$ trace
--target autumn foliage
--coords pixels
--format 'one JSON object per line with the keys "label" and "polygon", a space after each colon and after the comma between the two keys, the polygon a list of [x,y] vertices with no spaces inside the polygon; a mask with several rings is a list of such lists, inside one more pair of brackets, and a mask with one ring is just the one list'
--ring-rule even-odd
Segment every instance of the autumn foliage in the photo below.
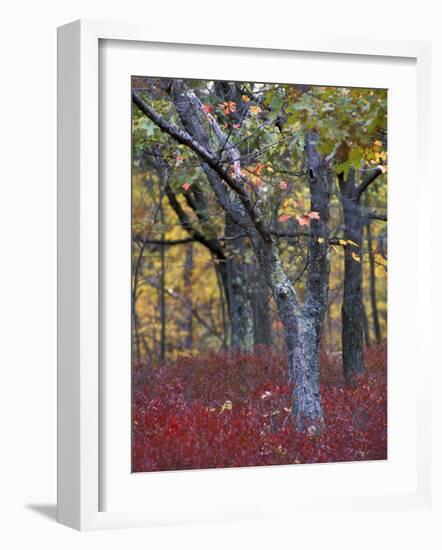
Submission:
{"label": "autumn foliage", "polygon": [[143,364],[133,371],[132,432],[133,472],[250,466],[387,459],[387,420],[386,345],[370,347],[366,353],[368,373],[355,388],[345,387],[342,377],[342,368],[340,356],[324,352],[321,356],[321,388],[325,427],[321,435],[295,432],[290,410],[291,388],[288,380],[285,355],[263,347],[252,355],[241,352],[213,353],[198,357],[182,357],[171,363],[156,366]]}

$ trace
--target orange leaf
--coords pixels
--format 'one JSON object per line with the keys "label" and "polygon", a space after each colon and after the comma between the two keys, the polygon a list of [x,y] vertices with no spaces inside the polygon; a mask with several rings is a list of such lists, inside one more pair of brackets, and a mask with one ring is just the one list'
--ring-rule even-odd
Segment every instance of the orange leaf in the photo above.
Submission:
{"label": "orange leaf", "polygon": [[236,103],[232,101],[227,101],[218,105],[223,110],[224,114],[229,115],[235,112],[236,110]]}
{"label": "orange leaf", "polygon": [[186,182],[182,184],[182,188],[186,191],[191,187],[191,183],[187,182]]}
{"label": "orange leaf", "polygon": [[278,222],[283,222],[287,221],[292,218],[292,216],[288,214],[284,214],[280,216],[279,216],[278,220],[280,221]]}

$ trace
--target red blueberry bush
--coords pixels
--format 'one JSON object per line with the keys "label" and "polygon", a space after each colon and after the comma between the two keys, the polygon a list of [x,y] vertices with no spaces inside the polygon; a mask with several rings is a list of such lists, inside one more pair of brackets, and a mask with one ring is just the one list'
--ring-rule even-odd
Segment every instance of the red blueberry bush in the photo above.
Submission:
{"label": "red blueberry bush", "polygon": [[169,364],[158,366],[148,365],[135,369],[133,375],[132,430],[132,463],[134,472],[268,465],[386,459],[387,455],[387,417],[386,346],[370,347],[366,354],[368,372],[355,388],[344,387],[339,356],[325,353],[321,355],[321,392],[324,412],[325,428],[320,436],[296,433],[290,413],[291,401],[291,389],[288,382],[284,355],[268,349],[262,349],[253,354],[237,353],[214,353],[201,357],[186,357]]}

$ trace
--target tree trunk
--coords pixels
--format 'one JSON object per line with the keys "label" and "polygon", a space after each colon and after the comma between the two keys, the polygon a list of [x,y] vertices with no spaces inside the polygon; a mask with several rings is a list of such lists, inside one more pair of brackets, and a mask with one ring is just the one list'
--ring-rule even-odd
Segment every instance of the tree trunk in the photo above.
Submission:
{"label": "tree trunk", "polygon": [[269,289],[263,276],[260,267],[255,263],[251,265],[251,298],[253,314],[254,338],[255,345],[263,345],[267,346],[271,345],[271,323],[269,301]]}
{"label": "tree trunk", "polygon": [[320,392],[319,379],[319,338],[312,325],[312,320],[303,314],[295,322],[296,329],[291,328],[290,332],[286,334],[286,343],[289,361],[293,374],[294,389],[292,403],[292,413],[295,419],[297,431],[307,430],[312,434],[321,433],[323,426],[323,415]]}
{"label": "tree trunk", "polygon": [[344,288],[342,308],[342,355],[344,375],[347,384],[351,386],[355,384],[357,376],[366,373],[363,350],[364,344],[364,312],[362,298],[362,247],[364,223],[364,217],[360,208],[354,171],[350,170],[347,180],[340,178],[341,203],[344,215],[344,240],[349,241],[344,248],[345,252],[344,275]]}
{"label": "tree trunk", "polygon": [[229,310],[231,330],[231,345],[233,349],[242,349],[246,351],[252,351],[254,344],[253,321],[253,315],[249,293],[248,266],[245,261],[245,256],[247,249],[243,229],[235,223],[229,214],[226,214],[225,234],[228,239],[228,249],[226,262],[228,281],[228,294]]}
{"label": "tree trunk", "polygon": [[364,302],[363,305],[363,316],[364,332],[365,346],[370,348],[371,344],[370,331],[367,313],[366,310]]}
{"label": "tree trunk", "polygon": [[377,305],[376,286],[375,263],[374,253],[372,243],[372,236],[370,224],[367,224],[366,227],[368,247],[369,262],[370,282],[370,298],[375,338],[378,343],[381,341],[381,334],[379,316]]}
{"label": "tree trunk", "polygon": [[283,326],[288,362],[289,376],[294,385],[292,404],[292,413],[297,431],[308,431],[312,433],[319,433],[323,425],[323,416],[319,386],[319,340],[313,319],[309,310],[300,311],[294,289],[283,268],[275,245],[263,242],[252,237],[253,246],[267,283],[271,290],[277,306],[278,314]]}
{"label": "tree trunk", "polygon": [[192,282],[193,260],[193,244],[189,243],[186,247],[185,257],[184,272],[183,276],[185,292],[185,298],[188,304],[188,309],[185,320],[185,327],[186,333],[184,341],[184,348],[190,350],[193,346],[193,316],[192,311],[193,307],[192,294]]}
{"label": "tree trunk", "polygon": [[145,243],[142,243],[138,256],[133,269],[132,297],[131,301],[132,315],[132,330],[133,342],[135,346],[135,357],[137,366],[139,366],[141,362],[141,345],[139,325],[139,319],[137,311],[138,287],[139,276],[142,268],[143,256],[145,249]]}
{"label": "tree trunk", "polygon": [[[160,360],[165,362],[166,354],[166,306],[165,283],[166,270],[165,255],[165,247],[160,247],[160,276],[159,299],[159,307],[160,325],[161,329],[160,334]],[[164,213],[162,203],[162,197],[160,197],[160,206],[159,210],[160,214],[160,222],[164,228]],[[163,231],[161,234],[161,240],[165,240],[165,235]]]}

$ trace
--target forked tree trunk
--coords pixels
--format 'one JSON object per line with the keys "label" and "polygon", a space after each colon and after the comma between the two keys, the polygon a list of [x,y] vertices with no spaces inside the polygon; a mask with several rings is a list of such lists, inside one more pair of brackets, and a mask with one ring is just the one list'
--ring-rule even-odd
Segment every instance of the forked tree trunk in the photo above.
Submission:
{"label": "forked tree trunk", "polygon": [[296,430],[316,434],[321,432],[324,423],[319,381],[319,346],[328,297],[330,262],[328,240],[329,202],[331,174],[325,161],[317,151],[318,135],[311,131],[305,136],[311,211],[319,214],[319,219],[312,219],[309,249],[309,266],[307,286],[307,296],[304,306],[300,307],[293,287],[283,268],[275,245],[252,237],[252,243],[260,266],[271,290],[277,306],[278,314],[284,330],[290,377],[294,384],[292,407]]}

